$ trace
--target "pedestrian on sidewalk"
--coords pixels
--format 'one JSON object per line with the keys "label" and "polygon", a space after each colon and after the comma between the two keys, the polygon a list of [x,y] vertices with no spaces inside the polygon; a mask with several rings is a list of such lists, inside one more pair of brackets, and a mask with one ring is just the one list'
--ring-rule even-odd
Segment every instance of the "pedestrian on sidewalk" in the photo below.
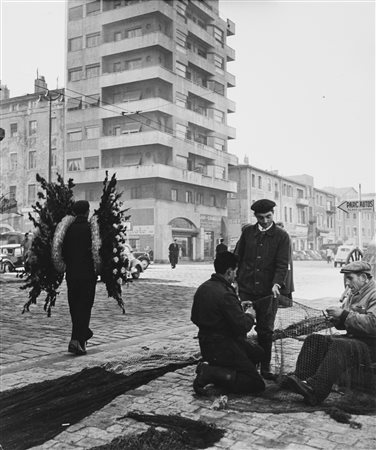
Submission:
{"label": "pedestrian on sidewalk", "polygon": [[179,254],[179,246],[177,242],[177,240],[175,237],[173,244],[172,242],[169,246],[169,260],[172,268],[173,270],[176,266],[178,262]]}
{"label": "pedestrian on sidewalk", "polygon": [[213,384],[232,393],[259,393],[265,390],[265,385],[256,368],[263,356],[263,350],[256,344],[252,344],[246,340],[246,336],[254,324],[255,314],[253,308],[248,308],[244,313],[240,302],[232,285],[235,280],[238,260],[237,256],[230,252],[226,251],[218,254],[214,262],[215,273],[196,290],[191,313],[191,320],[199,329],[198,337],[202,356],[204,361],[198,365],[196,371],[197,375],[193,383],[193,388],[198,395],[207,395],[206,385]]}
{"label": "pedestrian on sidewalk", "polygon": [[326,255],[327,263],[330,264],[332,260],[333,256],[333,252],[331,248],[327,248],[326,251]]}
{"label": "pedestrian on sidewalk", "polygon": [[271,373],[270,366],[272,350],[272,339],[276,314],[278,306],[278,296],[286,294],[286,280],[290,256],[290,238],[286,231],[276,226],[274,222],[274,212],[275,202],[268,199],[261,199],[252,204],[251,208],[254,212],[257,224],[245,226],[235,249],[235,253],[239,256],[239,267],[237,279],[240,300],[251,301],[256,312],[256,329],[259,345],[264,349],[265,355],[261,365],[261,374],[265,379],[272,380],[276,379],[275,374]]}
{"label": "pedestrian on sidewalk", "polygon": [[226,244],[224,244],[224,239],[222,238],[221,237],[220,242],[216,247],[216,256],[220,253],[228,250],[228,248]]}
{"label": "pedestrian on sidewalk", "polygon": [[[330,394],[333,384],[342,381],[348,387],[357,386],[375,395],[375,377],[371,369],[372,362],[376,362],[376,285],[372,277],[371,265],[363,261],[355,261],[343,267],[340,272],[345,274],[345,284],[351,291],[350,295],[338,306],[329,307],[326,311],[330,319],[338,330],[346,330],[348,334],[332,335],[312,334],[306,338],[299,354],[294,374],[287,377],[287,383],[293,391],[303,396],[306,403],[312,406],[322,402]],[[349,379],[343,380],[343,376]]]}
{"label": "pedestrian on sidewalk", "polygon": [[77,355],[82,355],[86,354],[86,343],[94,335],[89,326],[94,299],[96,286],[96,278],[92,254],[92,242],[90,225],[88,221],[89,211],[89,203],[85,200],[79,200],[74,203],[73,208],[75,219],[66,232],[62,249],[62,254],[66,267],[66,277],[68,292],[68,300],[72,324],[71,340],[68,347],[68,351]]}

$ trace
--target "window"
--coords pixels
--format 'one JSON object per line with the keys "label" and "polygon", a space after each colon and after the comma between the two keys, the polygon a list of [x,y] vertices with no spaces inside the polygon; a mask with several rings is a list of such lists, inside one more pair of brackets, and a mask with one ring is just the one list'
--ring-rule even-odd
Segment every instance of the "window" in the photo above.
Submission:
{"label": "window", "polygon": [[16,200],[16,197],[17,187],[13,185],[14,186],[9,186],[9,199],[12,200]]}
{"label": "window", "polygon": [[18,161],[18,157],[17,153],[10,153],[10,170],[14,171],[17,170]]}
{"label": "window", "polygon": [[91,2],[86,5],[86,15],[88,16],[100,12],[100,0],[96,0],[96,1]]}
{"label": "window", "polygon": [[173,201],[177,201],[178,199],[178,193],[177,189],[171,189],[171,200]]}
{"label": "window", "polygon": [[289,213],[290,223],[294,222],[293,221],[293,215],[292,208],[289,208]]}
{"label": "window", "polygon": [[304,191],[301,189],[297,188],[297,197],[301,199],[302,198],[304,197]]}
{"label": "window", "polygon": [[355,213],[353,213],[353,219],[356,219],[357,218],[357,214]]}
{"label": "window", "polygon": [[187,99],[187,95],[184,94],[179,92],[176,92],[176,105],[180,106],[181,107],[185,108]]}
{"label": "window", "polygon": [[76,20],[83,18],[83,5],[81,5],[79,6],[70,8],[68,14],[68,19],[69,21]]}
{"label": "window", "polygon": [[210,198],[210,206],[216,206],[216,197],[213,195],[211,195]]}
{"label": "window", "polygon": [[18,132],[18,125],[17,123],[14,123],[10,124],[10,136],[12,137],[16,137]]}
{"label": "window", "polygon": [[120,72],[122,70],[121,67],[121,62],[119,61],[115,62],[113,64],[113,72]]}
{"label": "window", "polygon": [[33,169],[36,168],[36,151],[29,151],[28,160],[28,167],[29,169]]}
{"label": "window", "polygon": [[100,38],[100,34],[101,33],[98,32],[94,33],[86,35],[86,47],[89,48],[94,47],[99,45]]}
{"label": "window", "polygon": [[141,198],[141,187],[139,186],[135,187],[132,187],[131,190],[131,199],[137,199]]}
{"label": "window", "polygon": [[272,186],[271,179],[269,178],[267,178],[267,183],[268,191],[271,192],[272,190]]}
{"label": "window", "polygon": [[142,131],[141,130],[141,125],[139,122],[135,121],[133,122],[131,122],[125,123],[122,129],[122,134],[134,133]]}
{"label": "window", "polygon": [[186,138],[187,128],[185,125],[179,124],[177,122],[176,127],[176,137],[183,139],[185,139]]}
{"label": "window", "polygon": [[185,199],[186,203],[193,203],[193,198],[192,191],[186,191],[185,195]]}
{"label": "window", "polygon": [[118,32],[115,32],[114,35],[114,41],[118,41],[122,40],[122,34],[119,30]]}
{"label": "window", "polygon": [[52,167],[56,167],[57,165],[57,152],[56,148],[52,148],[51,151],[51,165]]}
{"label": "window", "polygon": [[251,186],[254,187],[255,187],[256,183],[255,179],[256,180],[255,174],[252,174],[251,177]]}
{"label": "window", "polygon": [[29,185],[28,186],[28,204],[32,204],[36,199],[36,186],[35,184],[31,184]]}
{"label": "window", "polygon": [[258,176],[258,189],[262,189],[262,177],[260,176]]}
{"label": "window", "polygon": [[33,121],[29,121],[29,136],[35,135],[37,132],[37,121],[35,120],[31,120]]}
{"label": "window", "polygon": [[78,130],[74,131],[68,132],[68,141],[72,142],[74,141],[78,141],[82,140],[82,130]]}
{"label": "window", "polygon": [[175,5],[176,5],[176,9],[177,13],[185,19],[186,11],[186,6],[185,4],[180,2],[176,2]]}
{"label": "window", "polygon": [[284,220],[287,224],[288,220],[287,208],[285,205],[284,210]]}
{"label": "window", "polygon": [[203,58],[207,59],[207,54],[206,50],[202,47],[197,47],[197,54]]}
{"label": "window", "polygon": [[203,204],[203,194],[201,193],[197,193],[196,196],[196,203],[199,204]]}
{"label": "window", "polygon": [[91,127],[86,127],[86,138],[89,139],[95,139],[100,137],[100,130],[99,126],[95,126]]}
{"label": "window", "polygon": [[98,64],[92,64],[94,65],[90,65],[86,66],[86,78],[90,78],[99,76],[100,74],[100,65]]}
{"label": "window", "polygon": [[133,70],[141,67],[142,65],[142,58],[136,58],[138,59],[134,59],[125,61],[125,70]]}
{"label": "window", "polygon": [[121,133],[121,127],[119,126],[115,126],[113,129],[113,133],[111,133],[115,136],[119,136]]}
{"label": "window", "polygon": [[177,61],[176,64],[176,74],[185,78],[186,74],[186,66],[183,64]]}
{"label": "window", "polygon": [[216,72],[221,73],[223,73],[224,67],[224,58],[223,58],[220,56],[215,54],[214,57],[214,63],[216,68]]}
{"label": "window", "polygon": [[77,81],[81,79],[82,77],[82,67],[79,67],[71,69],[68,72],[68,81]]}
{"label": "window", "polygon": [[216,27],[214,27],[214,36],[217,42],[221,43],[222,45],[224,42],[224,32],[220,29]]}
{"label": "window", "polygon": [[225,116],[224,112],[223,112],[219,110],[214,109],[213,112],[214,120],[220,123],[224,123]]}
{"label": "window", "polygon": [[127,31],[127,37],[130,38],[142,36],[142,29],[143,28],[139,27]]}
{"label": "window", "polygon": [[80,171],[81,169],[81,158],[77,158],[73,159],[68,159],[67,162],[67,170],[70,171]]}
{"label": "window", "polygon": [[137,90],[139,91],[131,91],[123,93],[123,99],[121,99],[125,102],[134,101],[140,100],[141,96],[141,90]]}
{"label": "window", "polygon": [[90,157],[85,157],[84,160],[84,164],[85,170],[99,169],[99,156],[92,156]]}
{"label": "window", "polygon": [[72,38],[68,40],[68,51],[71,52],[77,51],[82,49],[83,47],[83,41],[82,36],[77,37],[73,38]]}
{"label": "window", "polygon": [[80,97],[77,97],[73,98],[68,98],[67,103],[67,110],[78,110],[82,108],[82,98]]}
{"label": "window", "polygon": [[186,46],[187,48],[188,46],[188,42],[186,42],[186,37],[187,37],[185,33],[177,29],[176,32],[176,39],[177,49],[185,53]]}
{"label": "window", "polygon": [[214,145],[214,147],[216,150],[225,151],[225,140],[219,138],[215,138]]}

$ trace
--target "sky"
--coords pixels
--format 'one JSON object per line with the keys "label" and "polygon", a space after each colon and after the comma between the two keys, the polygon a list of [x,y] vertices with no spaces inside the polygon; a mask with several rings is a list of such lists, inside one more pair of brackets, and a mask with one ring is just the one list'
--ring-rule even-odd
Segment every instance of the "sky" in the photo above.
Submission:
{"label": "sky", "polygon": [[[375,192],[375,1],[284,1],[220,0],[220,15],[235,22],[237,33],[226,41],[236,52],[236,61],[228,63],[228,70],[236,76],[236,87],[228,89],[228,96],[236,102],[236,113],[229,115],[228,123],[236,128],[237,138],[229,143],[229,151],[237,155],[241,164],[247,155],[250,164],[262,169],[279,171],[280,175],[311,174],[317,187],[332,186],[362,186],[362,192]],[[1,32],[0,80],[11,89],[11,96],[33,92],[33,82],[37,71],[45,76],[50,88],[63,87],[65,82],[65,2],[46,0],[32,1],[0,0]]]}

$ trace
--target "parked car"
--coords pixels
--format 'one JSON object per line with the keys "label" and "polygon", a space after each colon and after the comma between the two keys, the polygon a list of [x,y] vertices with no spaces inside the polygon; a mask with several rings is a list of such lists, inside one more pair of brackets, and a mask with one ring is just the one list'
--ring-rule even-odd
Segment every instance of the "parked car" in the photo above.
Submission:
{"label": "parked car", "polygon": [[137,251],[133,251],[133,255],[141,262],[144,271],[147,269],[150,264],[151,260],[149,255],[147,252]]}
{"label": "parked car", "polygon": [[346,264],[347,257],[354,248],[353,246],[347,245],[342,245],[338,247],[337,252],[334,258],[334,267],[337,267],[337,264],[341,266]]}
{"label": "parked car", "polygon": [[139,275],[146,270],[140,260],[134,256],[132,249],[129,244],[124,244],[124,249],[129,261],[129,265],[128,270],[130,275],[133,279],[137,279],[141,276]]}
{"label": "parked car", "polygon": [[2,273],[6,272],[23,271],[24,266],[23,261],[23,257],[22,248],[20,244],[0,244],[0,270]]}

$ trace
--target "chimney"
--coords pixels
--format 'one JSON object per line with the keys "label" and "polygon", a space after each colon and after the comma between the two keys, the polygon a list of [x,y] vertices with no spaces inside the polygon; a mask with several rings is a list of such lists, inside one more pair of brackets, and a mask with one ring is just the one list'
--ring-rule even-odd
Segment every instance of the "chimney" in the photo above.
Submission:
{"label": "chimney", "polygon": [[34,83],[34,93],[41,94],[45,94],[48,89],[47,84],[45,80],[45,77],[41,75],[42,76],[37,76]]}
{"label": "chimney", "polygon": [[4,85],[0,84],[0,100],[6,100],[10,98],[10,91],[6,85]]}

